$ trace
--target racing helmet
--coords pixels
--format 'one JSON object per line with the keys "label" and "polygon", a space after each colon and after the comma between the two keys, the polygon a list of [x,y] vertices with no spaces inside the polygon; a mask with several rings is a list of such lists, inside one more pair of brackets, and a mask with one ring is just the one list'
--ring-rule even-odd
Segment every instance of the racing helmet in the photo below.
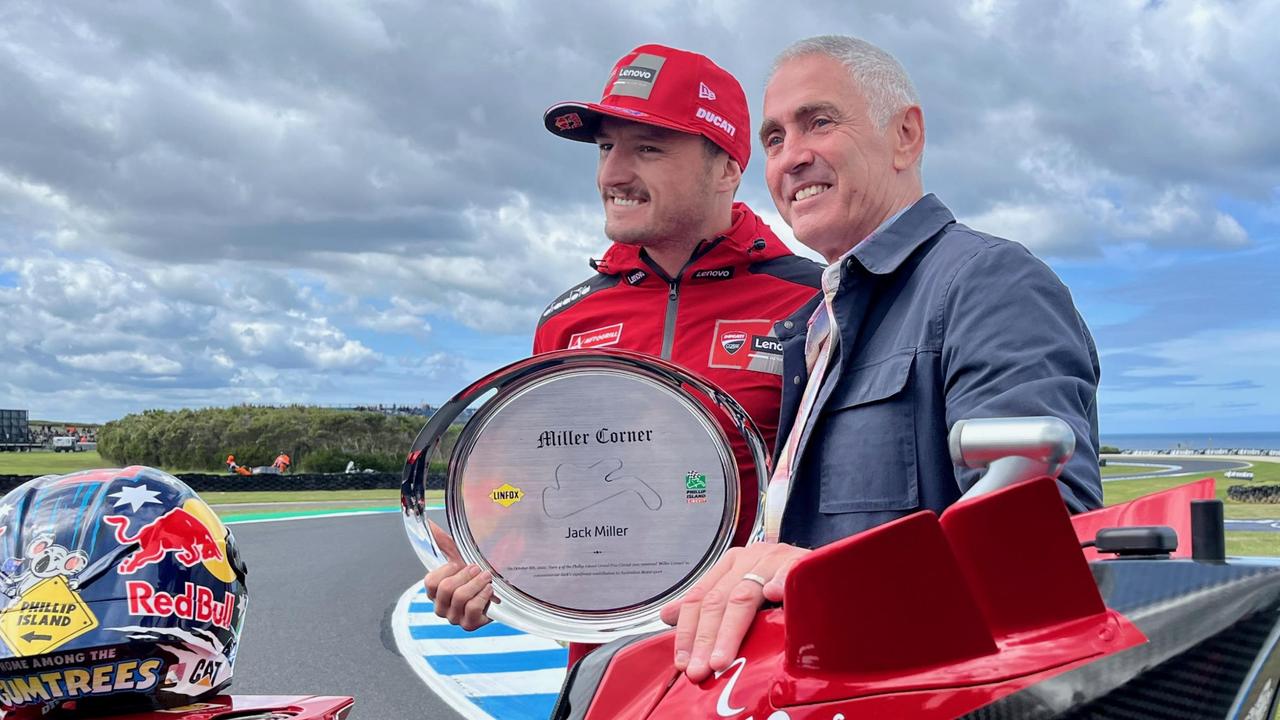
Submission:
{"label": "racing helmet", "polygon": [[150,710],[186,705],[222,690],[230,682],[246,605],[245,569],[232,534],[195,492],[178,479],[154,468],[136,466],[35,478],[0,498],[0,708],[101,714]]}

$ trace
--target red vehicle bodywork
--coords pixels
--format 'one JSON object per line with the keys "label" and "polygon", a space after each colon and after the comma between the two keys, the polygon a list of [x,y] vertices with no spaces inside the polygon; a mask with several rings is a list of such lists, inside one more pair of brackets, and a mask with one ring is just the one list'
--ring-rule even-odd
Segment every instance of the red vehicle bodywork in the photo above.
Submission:
{"label": "red vehicle bodywork", "polygon": [[[874,717],[953,718],[983,707],[1021,689],[1148,641],[1125,616],[1105,605],[1094,578],[1079,541],[1093,539],[1098,528],[1125,525],[1168,525],[1190,539],[1190,500],[1212,498],[1212,478],[1073,518],[1068,516],[1053,481],[1046,478],[1016,485],[952,506],[940,518],[930,512],[920,512],[815,551],[795,567],[787,579],[783,606],[761,611],[732,667],[697,685],[673,670],[673,632],[663,633],[622,648],[610,661],[585,716],[590,719],[735,718],[741,720],[837,720]],[[1186,544],[1176,554],[1189,554]]]}

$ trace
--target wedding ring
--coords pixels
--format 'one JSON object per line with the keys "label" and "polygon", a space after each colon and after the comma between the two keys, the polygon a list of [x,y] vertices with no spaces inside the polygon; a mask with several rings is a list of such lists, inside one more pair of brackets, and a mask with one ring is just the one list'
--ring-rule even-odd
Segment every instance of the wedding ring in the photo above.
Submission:
{"label": "wedding ring", "polygon": [[748,572],[742,576],[742,580],[744,580],[759,584],[762,588],[766,585],[767,581],[765,578],[757,574]]}

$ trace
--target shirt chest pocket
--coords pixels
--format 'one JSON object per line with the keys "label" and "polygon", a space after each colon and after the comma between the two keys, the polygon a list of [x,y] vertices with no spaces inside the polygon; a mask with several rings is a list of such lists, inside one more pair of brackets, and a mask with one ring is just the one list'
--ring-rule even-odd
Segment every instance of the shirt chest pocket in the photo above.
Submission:
{"label": "shirt chest pocket", "polygon": [[916,353],[912,350],[893,355],[881,361],[844,373],[824,408],[820,456],[821,487],[819,508],[822,513],[839,513],[912,510],[919,505],[914,408],[914,396],[909,382]]}

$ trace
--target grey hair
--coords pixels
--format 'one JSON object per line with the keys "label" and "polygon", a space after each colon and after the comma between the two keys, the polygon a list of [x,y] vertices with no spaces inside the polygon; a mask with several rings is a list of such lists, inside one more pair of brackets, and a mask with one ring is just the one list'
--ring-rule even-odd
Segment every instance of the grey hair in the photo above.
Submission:
{"label": "grey hair", "polygon": [[844,65],[867,100],[869,118],[880,131],[885,130],[893,114],[910,105],[919,105],[919,99],[914,86],[904,68],[891,54],[872,44],[854,37],[835,35],[822,35],[800,40],[782,51],[774,61],[770,74],[770,79],[784,63],[800,57],[818,54],[828,56]]}

